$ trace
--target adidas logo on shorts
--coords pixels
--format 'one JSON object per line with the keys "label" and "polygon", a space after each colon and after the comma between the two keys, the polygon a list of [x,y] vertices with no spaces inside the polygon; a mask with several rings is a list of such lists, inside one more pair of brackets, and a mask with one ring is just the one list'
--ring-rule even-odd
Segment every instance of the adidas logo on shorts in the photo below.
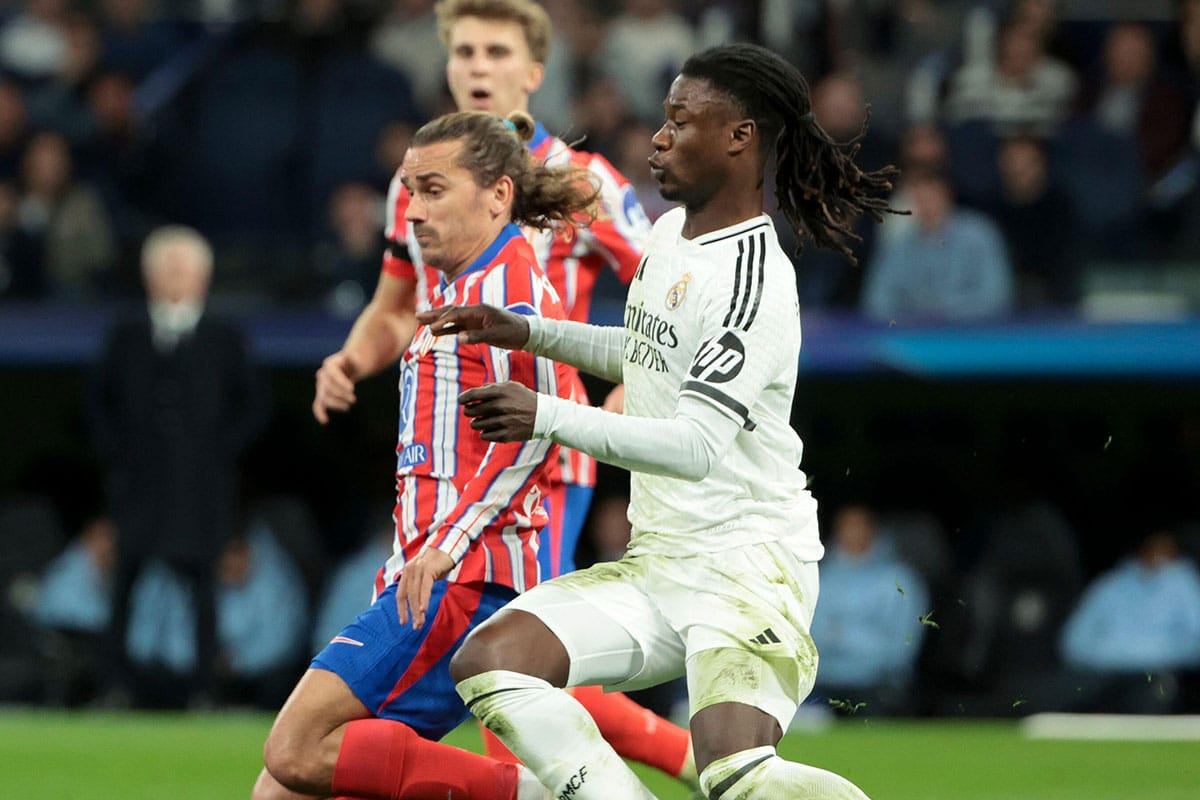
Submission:
{"label": "adidas logo on shorts", "polygon": [[773,631],[769,627],[761,633],[751,639],[751,641],[764,645],[771,644],[779,644],[781,641]]}

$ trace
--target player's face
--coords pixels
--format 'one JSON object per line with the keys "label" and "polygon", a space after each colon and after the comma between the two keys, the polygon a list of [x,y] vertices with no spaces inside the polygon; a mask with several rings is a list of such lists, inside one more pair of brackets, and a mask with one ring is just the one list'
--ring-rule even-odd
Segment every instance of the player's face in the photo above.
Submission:
{"label": "player's face", "polygon": [[426,263],[444,273],[448,281],[457,277],[491,244],[509,219],[511,204],[511,180],[504,176],[492,187],[479,187],[470,171],[457,163],[464,143],[460,140],[452,140],[408,149],[400,170],[400,178],[412,197],[405,218],[413,224],[414,238]]}
{"label": "player's face", "polygon": [[467,16],[454,23],[449,35],[447,71],[448,84],[458,109],[484,111],[503,116],[515,110],[528,110],[528,96],[540,86],[543,75],[543,66],[533,60],[522,29],[518,23]]}
{"label": "player's face", "polygon": [[703,207],[724,184],[727,165],[728,146],[731,142],[730,124],[734,117],[727,96],[713,89],[706,80],[681,76],[675,79],[664,102],[665,122],[651,139],[655,151],[649,160],[652,175],[660,186],[660,193],[665,199],[680,202],[690,209]]}

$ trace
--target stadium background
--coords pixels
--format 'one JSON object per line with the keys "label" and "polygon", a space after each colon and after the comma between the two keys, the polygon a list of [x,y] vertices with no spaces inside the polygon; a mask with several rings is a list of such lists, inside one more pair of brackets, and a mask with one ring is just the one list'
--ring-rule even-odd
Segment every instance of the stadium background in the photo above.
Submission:
{"label": "stadium background", "polygon": [[[273,418],[243,465],[246,503],[286,494],[308,503],[316,523],[319,562],[332,563],[359,544],[372,509],[391,501],[396,390],[389,375],[365,383],[358,410],[322,429],[309,416],[313,370],[339,346],[377,271],[383,190],[412,127],[447,104],[434,85],[443,55],[430,38],[427,2],[136,0],[33,0],[0,10],[0,507],[35,497],[52,508],[58,522],[43,531],[0,526],[0,583],[5,607],[0,642],[0,699],[29,703],[40,698],[27,679],[39,663],[21,612],[38,569],[102,502],[100,470],[89,447],[81,407],[88,370],[114,315],[139,300],[136,253],[151,227],[172,220],[197,226],[217,247],[213,308],[242,322],[273,386]],[[1099,134],[1075,99],[1048,134],[1054,182],[1078,213],[1066,257],[1078,276],[1065,296],[1029,295],[1000,317],[963,324],[934,320],[870,320],[859,311],[863,271],[807,254],[798,263],[806,337],[794,423],[806,441],[805,467],[825,508],[861,499],[884,511],[919,516],[940,535],[944,553],[932,609],[947,623],[929,635],[921,667],[922,715],[1022,716],[1034,710],[1001,696],[960,711],[964,690],[983,696],[998,672],[1019,668],[1027,649],[1001,654],[959,685],[945,678],[971,631],[952,614],[963,580],[986,565],[985,539],[999,518],[1032,502],[1060,510],[1087,579],[1115,563],[1152,524],[1177,524],[1193,558],[1200,558],[1200,227],[1200,122],[1194,122],[1200,76],[1195,2],[1062,2],[1043,42],[1077,77],[1080,97],[1101,81],[1104,38],[1117,22],[1141,22],[1154,38],[1158,77],[1185,103],[1184,130],[1168,166],[1149,170],[1133,141]],[[644,29],[690,33],[692,46],[736,35],[779,46],[815,80],[850,69],[875,107],[868,159],[900,162],[905,131],[922,121],[938,124],[950,148],[945,167],[963,204],[991,212],[1002,126],[948,117],[952,78],[1021,3],[995,1],[666,3],[678,25],[653,3],[581,2],[547,2],[562,36],[533,110],[554,130],[582,136],[634,178],[658,112],[642,113],[611,65],[612,32],[639,6]],[[70,158],[69,176],[48,200],[37,196],[23,162],[33,144],[50,139]],[[71,239],[44,221],[66,195],[95,199],[82,238]],[[601,282],[594,319],[619,319],[620,286]],[[57,59],[12,43],[29,30],[58,37]],[[620,493],[622,475],[604,470],[600,495]],[[1052,629],[1010,647],[1049,647]],[[660,210],[643,174],[639,191],[650,212]],[[859,255],[869,265],[876,242],[868,239]]]}

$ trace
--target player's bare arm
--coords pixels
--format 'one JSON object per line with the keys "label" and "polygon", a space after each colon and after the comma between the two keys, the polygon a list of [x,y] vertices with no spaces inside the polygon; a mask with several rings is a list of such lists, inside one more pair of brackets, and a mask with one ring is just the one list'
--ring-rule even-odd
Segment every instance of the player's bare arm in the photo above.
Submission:
{"label": "player's bare arm", "polygon": [[537,406],[537,394],[521,383],[509,382],[491,384],[464,391],[457,400],[463,406],[465,416],[471,419],[470,426],[480,433],[482,440],[494,442],[509,442],[524,441],[533,438]]}
{"label": "player's bare arm", "polygon": [[625,385],[622,383],[616,385],[607,395],[601,406],[602,410],[608,411],[614,413],[623,413],[625,396]]}
{"label": "player's bare arm", "polygon": [[457,334],[459,341],[466,344],[482,343],[511,350],[521,349],[528,342],[530,333],[529,325],[524,316],[507,310],[485,305],[469,305],[465,306],[449,306],[419,313],[416,318],[419,323],[428,325],[431,332],[438,336]]}
{"label": "player's bare arm", "polygon": [[356,403],[355,383],[375,374],[396,360],[408,345],[415,329],[415,283],[411,280],[398,278],[385,274],[381,275],[374,296],[358,317],[341,350],[325,358],[315,377],[315,392],[311,412],[321,425],[328,424],[329,411],[346,412]]}

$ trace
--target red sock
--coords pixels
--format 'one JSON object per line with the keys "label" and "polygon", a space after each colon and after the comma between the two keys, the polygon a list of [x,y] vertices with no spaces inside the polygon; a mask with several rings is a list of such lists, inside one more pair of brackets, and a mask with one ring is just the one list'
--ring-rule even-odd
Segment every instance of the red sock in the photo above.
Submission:
{"label": "red sock", "polygon": [[678,776],[688,755],[689,733],[638,704],[622,693],[606,693],[598,686],[572,688],[568,690],[593,718],[603,736],[621,756],[656,768],[672,776]]}
{"label": "red sock", "polygon": [[444,800],[448,797],[465,800],[516,800],[518,774],[515,765],[501,763],[461,749],[422,738],[408,726],[395,721],[378,719],[355,720],[347,724],[335,767],[332,789],[334,795],[374,800]]}
{"label": "red sock", "polygon": [[499,738],[481,723],[478,723],[483,737],[484,752],[488,757],[504,763],[517,764],[522,763],[518,757],[509,750]]}

